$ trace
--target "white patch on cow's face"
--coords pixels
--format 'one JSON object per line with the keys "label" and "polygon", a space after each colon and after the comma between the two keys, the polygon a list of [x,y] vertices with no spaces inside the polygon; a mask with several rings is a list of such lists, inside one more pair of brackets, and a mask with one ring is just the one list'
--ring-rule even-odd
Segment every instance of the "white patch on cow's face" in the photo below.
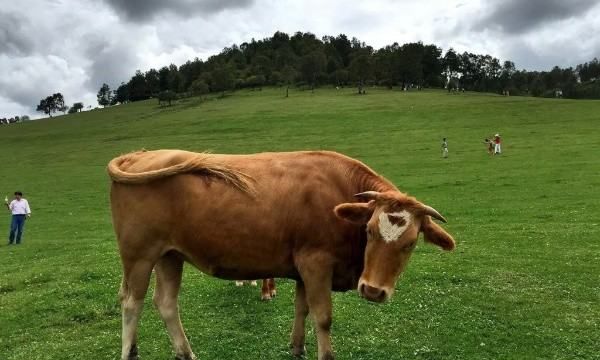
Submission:
{"label": "white patch on cow's face", "polygon": [[[379,230],[382,237],[385,242],[389,242],[396,241],[406,230],[410,224],[412,219],[412,215],[408,211],[404,210],[399,212],[389,213],[382,212],[379,216]],[[400,226],[392,223],[389,219],[389,216],[393,217],[404,218],[404,224]]]}

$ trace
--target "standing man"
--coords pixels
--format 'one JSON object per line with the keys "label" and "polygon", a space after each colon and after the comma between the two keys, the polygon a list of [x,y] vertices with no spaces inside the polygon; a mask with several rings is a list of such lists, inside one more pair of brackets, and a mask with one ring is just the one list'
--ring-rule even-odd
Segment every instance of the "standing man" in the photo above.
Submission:
{"label": "standing man", "polygon": [[8,203],[8,199],[5,197],[5,203],[8,209],[12,214],[12,218],[9,239],[9,245],[13,244],[20,244],[24,226],[26,218],[31,217],[31,211],[27,200],[22,197],[23,196],[22,192],[18,191],[14,193],[15,199]]}
{"label": "standing man", "polygon": [[500,134],[495,134],[494,139],[494,143],[495,147],[494,150],[494,154],[497,155],[501,154],[501,141]]}
{"label": "standing man", "polygon": [[442,154],[443,158],[447,158],[448,156],[448,146],[447,139],[445,138],[443,138],[442,145]]}

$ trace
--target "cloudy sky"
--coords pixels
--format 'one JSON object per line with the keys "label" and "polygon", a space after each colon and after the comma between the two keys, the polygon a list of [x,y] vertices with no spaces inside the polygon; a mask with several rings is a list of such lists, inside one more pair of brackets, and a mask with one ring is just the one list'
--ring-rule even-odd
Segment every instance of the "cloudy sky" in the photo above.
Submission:
{"label": "cloudy sky", "polygon": [[113,87],[130,78],[137,69],[145,70],[173,63],[178,65],[196,57],[203,59],[232,44],[271,36],[277,30],[292,34],[297,31],[310,31],[318,36],[344,34],[357,38],[376,48],[395,42],[402,43],[416,41],[436,44],[446,50],[451,46],[457,50],[491,54],[503,60],[512,59],[518,67],[533,70],[550,69],[553,65],[572,66],[600,56],[600,0],[426,0],[422,1],[382,0],[358,1],[344,0],[31,0],[2,0],[0,8],[0,117],[27,114],[37,117],[35,107],[41,98],[55,92],[62,92],[68,105],[78,101],[97,106],[95,95],[104,81]]}

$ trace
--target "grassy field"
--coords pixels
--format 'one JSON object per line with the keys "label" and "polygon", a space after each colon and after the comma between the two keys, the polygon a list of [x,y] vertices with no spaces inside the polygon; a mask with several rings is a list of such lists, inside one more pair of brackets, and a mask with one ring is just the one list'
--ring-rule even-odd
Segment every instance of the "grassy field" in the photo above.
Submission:
{"label": "grassy field", "polygon": [[[456,252],[446,253],[420,242],[390,304],[378,305],[362,301],[355,292],[334,295],[333,343],[338,359],[599,359],[600,354],[600,102],[526,98],[476,94],[451,95],[440,91],[404,92],[373,90],[361,97],[349,89],[293,92],[285,99],[282,90],[241,91],[223,99],[189,100],[161,109],[154,100],[40,121],[0,127],[0,196],[22,189],[33,208],[33,217],[26,226],[23,246],[0,245],[0,360],[35,359],[117,359],[120,353],[120,313],[117,297],[121,269],[109,215],[106,163],[116,155],[136,149],[176,148],[223,153],[325,149],[335,150],[362,160],[404,190],[439,210],[449,221],[446,228],[457,240]],[[187,266],[180,301],[184,326],[199,359],[290,359],[287,344],[293,316],[293,282],[279,280],[279,296],[270,303],[260,302],[257,288],[237,288],[230,282],[213,279]],[[166,330],[151,304],[149,292],[140,327],[139,344],[143,360],[173,358]],[[504,136],[503,155],[490,158],[482,139],[497,132]],[[308,359],[316,358],[314,330],[307,335]],[[449,159],[440,158],[441,137],[449,138]],[[4,217],[8,234],[9,214]]]}

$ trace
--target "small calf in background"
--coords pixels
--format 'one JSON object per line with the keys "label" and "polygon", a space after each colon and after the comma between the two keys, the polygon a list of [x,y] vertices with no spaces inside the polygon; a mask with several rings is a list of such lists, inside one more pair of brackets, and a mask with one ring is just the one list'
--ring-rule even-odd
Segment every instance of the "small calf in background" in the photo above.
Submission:
{"label": "small calf in background", "polygon": [[[263,279],[262,281],[261,296],[261,300],[270,300],[276,296],[276,288],[275,281],[272,277],[268,279]],[[236,286],[242,286],[249,283],[252,286],[257,286],[257,280],[248,281],[250,280],[244,280],[242,281],[235,281]]]}

